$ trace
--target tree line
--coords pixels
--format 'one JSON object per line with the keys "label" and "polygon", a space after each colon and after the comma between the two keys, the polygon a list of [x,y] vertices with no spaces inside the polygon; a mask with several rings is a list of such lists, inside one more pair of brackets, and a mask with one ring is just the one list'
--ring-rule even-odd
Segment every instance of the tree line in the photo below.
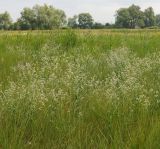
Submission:
{"label": "tree line", "polygon": [[72,17],[67,19],[67,17],[64,11],[56,8],[50,5],[45,4],[43,5],[36,5],[31,8],[25,8],[21,11],[20,16],[21,17],[16,20],[18,21],[13,22],[11,16],[7,11],[3,13],[0,14],[0,30],[47,30],[59,28],[68,28],[93,29],[114,28],[147,28],[145,27],[151,28],[160,27],[160,14],[157,15],[156,16],[152,7],[150,7],[142,11],[140,7],[136,5],[131,5],[130,7],[126,8],[120,8],[120,9],[116,11],[115,19],[115,23],[113,24],[108,23],[104,24],[97,22],[95,22],[91,14],[87,13],[81,13]]}
{"label": "tree line", "polygon": [[151,7],[148,8],[143,11],[142,11],[140,7],[135,5],[131,5],[130,7],[126,8],[119,8],[121,9],[117,10],[116,15],[116,19],[115,24],[117,27],[124,28],[140,28],[151,27],[160,26],[160,15],[155,15],[153,8]]}

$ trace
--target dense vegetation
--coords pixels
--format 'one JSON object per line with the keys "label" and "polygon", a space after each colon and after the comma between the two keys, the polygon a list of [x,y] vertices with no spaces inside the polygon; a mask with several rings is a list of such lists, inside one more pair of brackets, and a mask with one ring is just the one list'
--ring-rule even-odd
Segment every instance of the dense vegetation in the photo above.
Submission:
{"label": "dense vegetation", "polygon": [[145,30],[110,30],[90,31],[88,30],[66,31],[41,32],[1,32],[0,39],[0,138],[0,148],[13,148],[17,149],[26,148],[114,148],[148,148],[152,148],[156,149],[160,148],[160,58],[160,32]]}
{"label": "dense vegetation", "polygon": [[156,25],[156,16],[155,16],[153,8],[151,7],[148,8],[143,12],[139,6],[133,5],[128,8],[122,8],[117,11],[116,18],[116,24],[118,27],[133,28],[139,27],[140,28],[147,27],[151,27]]}
{"label": "dense vegetation", "polygon": [[136,5],[132,5],[128,8],[120,8],[120,9],[116,11],[115,20],[115,24],[111,24],[109,23],[103,24],[99,22],[94,21],[94,20],[91,14],[87,13],[81,13],[77,15],[75,15],[67,20],[67,17],[64,11],[59,9],[54,8],[53,6],[44,4],[45,5],[39,6],[41,5],[36,5],[32,8],[24,8],[21,12],[20,18],[18,18],[16,22],[12,22],[11,15],[7,12],[0,14],[0,29],[3,30],[50,30],[60,28],[70,28],[91,29],[95,29],[116,28],[128,28],[132,29],[139,28],[155,28],[153,29],[160,27],[160,15],[155,15],[154,11],[152,7],[146,8],[143,13],[140,7]]}

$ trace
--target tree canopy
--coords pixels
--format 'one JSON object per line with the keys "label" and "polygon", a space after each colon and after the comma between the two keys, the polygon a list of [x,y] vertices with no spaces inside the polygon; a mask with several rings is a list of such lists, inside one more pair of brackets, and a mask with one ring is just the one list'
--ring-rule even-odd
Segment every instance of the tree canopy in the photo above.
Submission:
{"label": "tree canopy", "polygon": [[45,4],[43,6],[37,5],[36,5],[32,8],[24,8],[21,13],[21,17],[18,19],[17,24],[17,26],[18,24],[20,29],[50,29],[59,28],[66,24],[66,16],[64,11],[57,9],[52,6],[49,6]]}
{"label": "tree canopy", "polygon": [[160,26],[160,14],[156,15],[156,25],[159,26]]}
{"label": "tree canopy", "polygon": [[121,9],[117,10],[116,15],[116,21],[115,23],[117,27],[126,28],[138,28],[151,27],[157,25],[157,21],[156,20],[158,20],[158,16],[157,19],[156,18],[154,11],[152,7],[150,7],[144,10],[144,12],[142,11],[140,7],[135,5],[131,5],[130,7],[126,8],[119,8]]}
{"label": "tree canopy", "polygon": [[2,30],[6,30],[10,29],[11,23],[12,25],[12,20],[10,15],[7,11],[5,12],[0,14],[0,29]]}
{"label": "tree canopy", "polygon": [[144,18],[145,25],[146,27],[150,27],[155,25],[156,23],[156,19],[154,11],[152,7],[148,7],[150,8],[145,9],[144,13],[145,19]]}
{"label": "tree canopy", "polygon": [[77,28],[78,26],[78,17],[79,16],[75,15],[71,18],[68,18],[68,27],[73,28]]}
{"label": "tree canopy", "polygon": [[81,13],[81,15],[80,13],[78,17],[79,27],[83,29],[87,28],[89,28],[87,29],[92,28],[93,23],[93,19],[91,15],[88,13]]}
{"label": "tree canopy", "polygon": [[5,12],[0,14],[0,29],[3,30],[7,30],[11,29],[18,30],[48,30],[60,28],[72,28],[89,29],[93,29],[114,28],[128,28],[132,29],[137,28],[155,28],[156,26],[160,27],[160,14],[155,15],[153,8],[149,7],[143,11],[141,10],[140,6],[134,5],[134,4],[130,6],[127,8],[121,8],[116,11],[115,20],[115,24],[111,24],[109,23],[103,24],[99,22],[94,21],[94,20],[91,14],[89,13],[84,12],[74,16],[67,19],[66,15],[64,11],[56,8],[51,5],[43,4],[45,5],[36,5],[31,8],[26,7],[21,11],[20,16],[17,20],[18,21],[12,22],[11,15],[7,12]]}
{"label": "tree canopy", "polygon": [[144,17],[143,13],[140,8],[139,6],[133,5],[128,8],[122,8],[118,10],[117,9],[116,18],[116,23],[117,27],[132,28],[140,27],[144,27]]}

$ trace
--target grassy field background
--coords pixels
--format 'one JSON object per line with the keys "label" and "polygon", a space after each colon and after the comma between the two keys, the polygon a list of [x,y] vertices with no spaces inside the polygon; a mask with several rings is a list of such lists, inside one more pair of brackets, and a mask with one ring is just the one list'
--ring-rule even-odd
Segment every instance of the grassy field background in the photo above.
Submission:
{"label": "grassy field background", "polygon": [[82,148],[123,148],[143,148],[160,148],[160,51],[160,30],[154,30],[69,30],[67,31],[58,30],[54,31],[6,32],[0,32],[0,148],[13,148],[17,149],[28,148],[65,148],[69,149]]}

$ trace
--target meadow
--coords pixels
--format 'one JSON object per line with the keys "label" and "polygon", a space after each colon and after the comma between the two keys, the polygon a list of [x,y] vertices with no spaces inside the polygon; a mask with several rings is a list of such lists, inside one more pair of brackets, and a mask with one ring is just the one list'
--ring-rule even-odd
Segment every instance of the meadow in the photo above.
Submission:
{"label": "meadow", "polygon": [[115,149],[159,149],[160,147],[160,48],[160,30],[56,30],[54,31],[44,31],[10,32],[0,32],[0,148],[5,149],[89,149],[104,149],[108,148]]}

